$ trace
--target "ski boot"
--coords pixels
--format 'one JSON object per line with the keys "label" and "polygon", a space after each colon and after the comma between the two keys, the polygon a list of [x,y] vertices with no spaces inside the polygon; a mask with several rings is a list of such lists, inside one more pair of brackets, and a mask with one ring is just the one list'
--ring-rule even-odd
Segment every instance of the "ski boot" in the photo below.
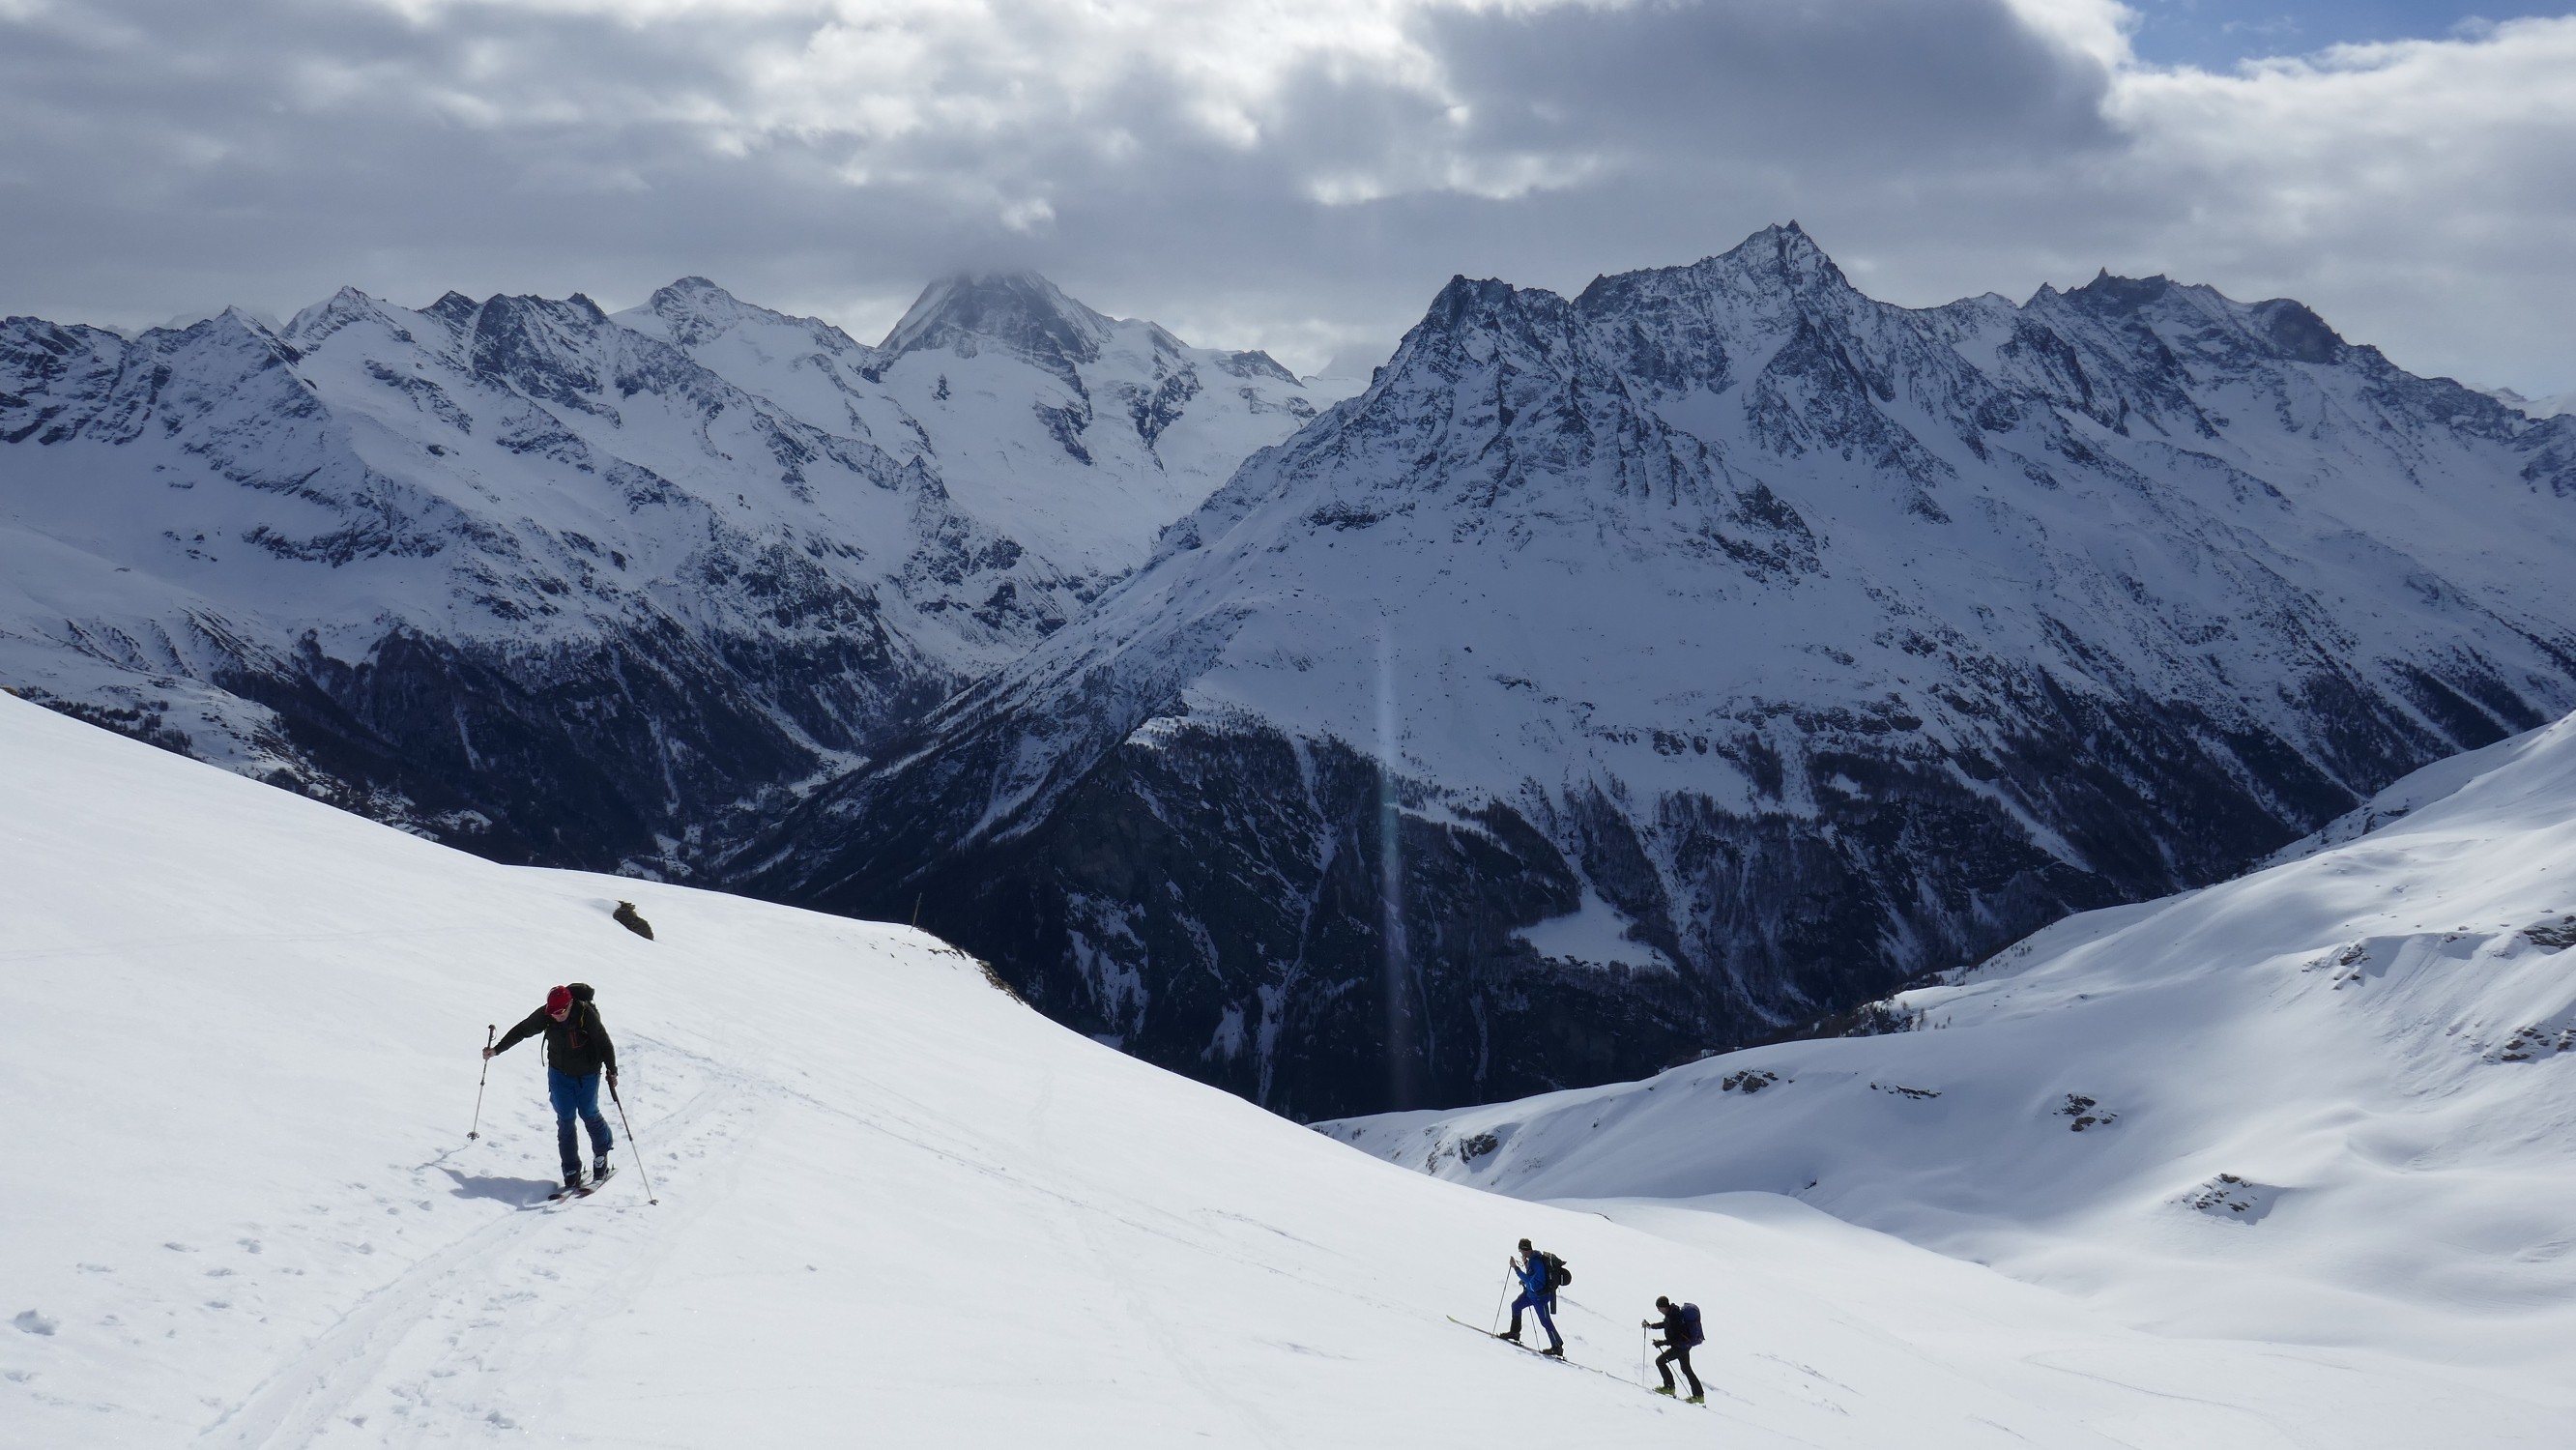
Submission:
{"label": "ski boot", "polygon": [[1668,1384],[1654,1388],[1652,1392],[1656,1394],[1668,1397],[1674,1396],[1676,1392],[1673,1386]]}
{"label": "ski boot", "polygon": [[1705,1401],[1704,1394],[1695,1394],[1686,1398],[1685,1403],[1696,1405],[1704,1405]]}
{"label": "ski boot", "polygon": [[590,1180],[594,1189],[617,1171],[612,1161],[604,1158],[595,1161]]}
{"label": "ski boot", "polygon": [[1542,1356],[1563,1359],[1565,1355],[1565,1350],[1561,1343],[1544,1350],[1538,1351]]}

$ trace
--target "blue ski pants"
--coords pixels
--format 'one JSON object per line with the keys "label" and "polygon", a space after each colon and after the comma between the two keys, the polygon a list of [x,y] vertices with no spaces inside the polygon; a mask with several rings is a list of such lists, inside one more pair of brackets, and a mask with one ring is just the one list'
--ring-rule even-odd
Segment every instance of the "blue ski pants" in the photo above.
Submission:
{"label": "blue ski pants", "polygon": [[580,1172],[580,1160],[574,1122],[577,1115],[588,1129],[595,1159],[606,1159],[614,1143],[609,1126],[597,1106],[601,1077],[597,1073],[579,1077],[548,1068],[548,1094],[558,1120],[558,1144],[564,1175],[569,1180]]}
{"label": "blue ski pants", "polygon": [[1553,1326],[1549,1299],[1553,1296],[1526,1291],[1514,1300],[1511,1307],[1510,1337],[1518,1338],[1522,1313],[1525,1308],[1534,1311],[1538,1325],[1547,1334],[1551,1348],[1562,1348],[1562,1340]]}

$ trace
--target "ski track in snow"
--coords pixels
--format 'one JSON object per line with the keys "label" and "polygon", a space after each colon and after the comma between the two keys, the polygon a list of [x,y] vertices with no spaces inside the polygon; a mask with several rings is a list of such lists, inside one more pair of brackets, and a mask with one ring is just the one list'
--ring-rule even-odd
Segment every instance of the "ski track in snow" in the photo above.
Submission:
{"label": "ski track in snow", "polygon": [[[1163,1360],[1208,1404],[1241,1428],[1248,1442],[1281,1450],[1287,1443],[1248,1402],[1226,1390],[1195,1353],[1185,1335],[1167,1323],[1144,1294],[1120,1270],[1123,1259],[1093,1226],[1090,1215],[1071,1214],[1053,1218],[1069,1248],[1078,1247],[1104,1286],[1121,1307],[1128,1322],[1152,1341]],[[1054,1101],[1055,1076],[1051,1071],[1042,1077],[1029,1114],[1030,1137],[1037,1142],[1048,1139],[1048,1117]]]}
{"label": "ski track in snow", "polygon": [[[655,1178],[657,1191],[681,1190],[658,1206],[646,1204],[630,1143],[615,1145],[620,1169],[600,1196],[549,1204],[539,1196],[432,1253],[369,1293],[197,1438],[207,1450],[276,1450],[337,1443],[422,1444],[480,1426],[493,1434],[516,1429],[522,1420],[495,1367],[507,1359],[514,1378],[524,1373],[533,1347],[541,1364],[581,1325],[616,1311],[625,1288],[647,1276],[635,1257],[680,1219],[697,1216],[732,1186],[730,1169],[751,1144],[766,1084],[645,1038],[636,1038],[626,1060],[650,1074],[678,1061],[703,1078],[681,1106],[643,1126],[666,1177]],[[417,1183],[437,1169],[455,1177],[460,1198],[501,1198],[469,1187],[494,1181],[457,1177],[442,1156],[412,1170]],[[569,1300],[554,1291],[594,1279],[600,1286]],[[614,1130],[624,1136],[613,1104],[603,1104]],[[552,1143],[529,1144],[551,1162]]]}

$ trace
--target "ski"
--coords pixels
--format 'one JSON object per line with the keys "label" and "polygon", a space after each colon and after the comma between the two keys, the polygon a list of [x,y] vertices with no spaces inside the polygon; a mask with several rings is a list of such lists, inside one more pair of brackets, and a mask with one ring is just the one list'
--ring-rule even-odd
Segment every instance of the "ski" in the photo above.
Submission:
{"label": "ski", "polygon": [[1512,1346],[1536,1357],[1546,1358],[1573,1368],[1586,1369],[1591,1367],[1573,1364],[1561,1355],[1554,1355],[1505,1335],[1497,1333],[1458,1319],[1454,1316],[1445,1316],[1451,1322]]}
{"label": "ski", "polygon": [[598,1191],[617,1172],[613,1166],[579,1187],[559,1188],[549,1193],[540,1203],[553,1204],[587,1197]]}
{"label": "ski", "polygon": [[[1522,1344],[1519,1339],[1512,1339],[1509,1334],[1496,1334],[1480,1324],[1470,1324],[1464,1319],[1458,1319],[1454,1312],[1445,1318],[1460,1329],[1471,1329],[1478,1334],[1484,1334],[1485,1339],[1499,1339],[1527,1355],[1537,1355],[1542,1360],[1553,1360],[1564,1363],[1564,1358],[1559,1355],[1550,1355],[1544,1350],[1539,1350],[1531,1344]],[[1573,1365],[1581,1371],[1584,1365]]]}
{"label": "ski", "polygon": [[[1687,1405],[1692,1402],[1676,1396],[1663,1396],[1650,1386],[1638,1386],[1620,1374],[1593,1366],[1577,1363],[1558,1355],[1550,1355],[1539,1349],[1452,1316],[1445,1316],[1450,1322],[1489,1338],[1502,1342],[1533,1356],[1546,1359],[1569,1368],[1597,1374],[1631,1388],[1643,1388],[1647,1393],[1672,1400],[1675,1404]],[[1704,1401],[1698,1407],[1706,1408]]]}

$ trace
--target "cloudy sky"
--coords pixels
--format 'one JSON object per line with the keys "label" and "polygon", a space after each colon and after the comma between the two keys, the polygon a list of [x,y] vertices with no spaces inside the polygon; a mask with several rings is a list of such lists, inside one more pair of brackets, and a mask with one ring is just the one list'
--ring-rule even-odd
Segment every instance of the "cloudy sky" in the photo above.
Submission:
{"label": "cloudy sky", "polygon": [[1908,304],[2082,282],[2099,268],[2209,282],[2240,298],[2295,295],[2410,368],[2544,395],[2576,386],[2576,4],[2535,0],[2476,9],[2448,0],[1205,0],[0,0],[0,311],[132,327],[231,303],[282,316],[346,283],[416,306],[445,291],[586,292],[613,308],[693,272],[767,305],[828,316],[873,341],[928,278],[963,268],[1033,265],[1106,312],[1154,317],[1198,343],[1267,346],[1298,367],[1389,344],[1453,272],[1572,290],[1599,272],[1692,261],[1769,222],[1797,219],[1873,294]]}

